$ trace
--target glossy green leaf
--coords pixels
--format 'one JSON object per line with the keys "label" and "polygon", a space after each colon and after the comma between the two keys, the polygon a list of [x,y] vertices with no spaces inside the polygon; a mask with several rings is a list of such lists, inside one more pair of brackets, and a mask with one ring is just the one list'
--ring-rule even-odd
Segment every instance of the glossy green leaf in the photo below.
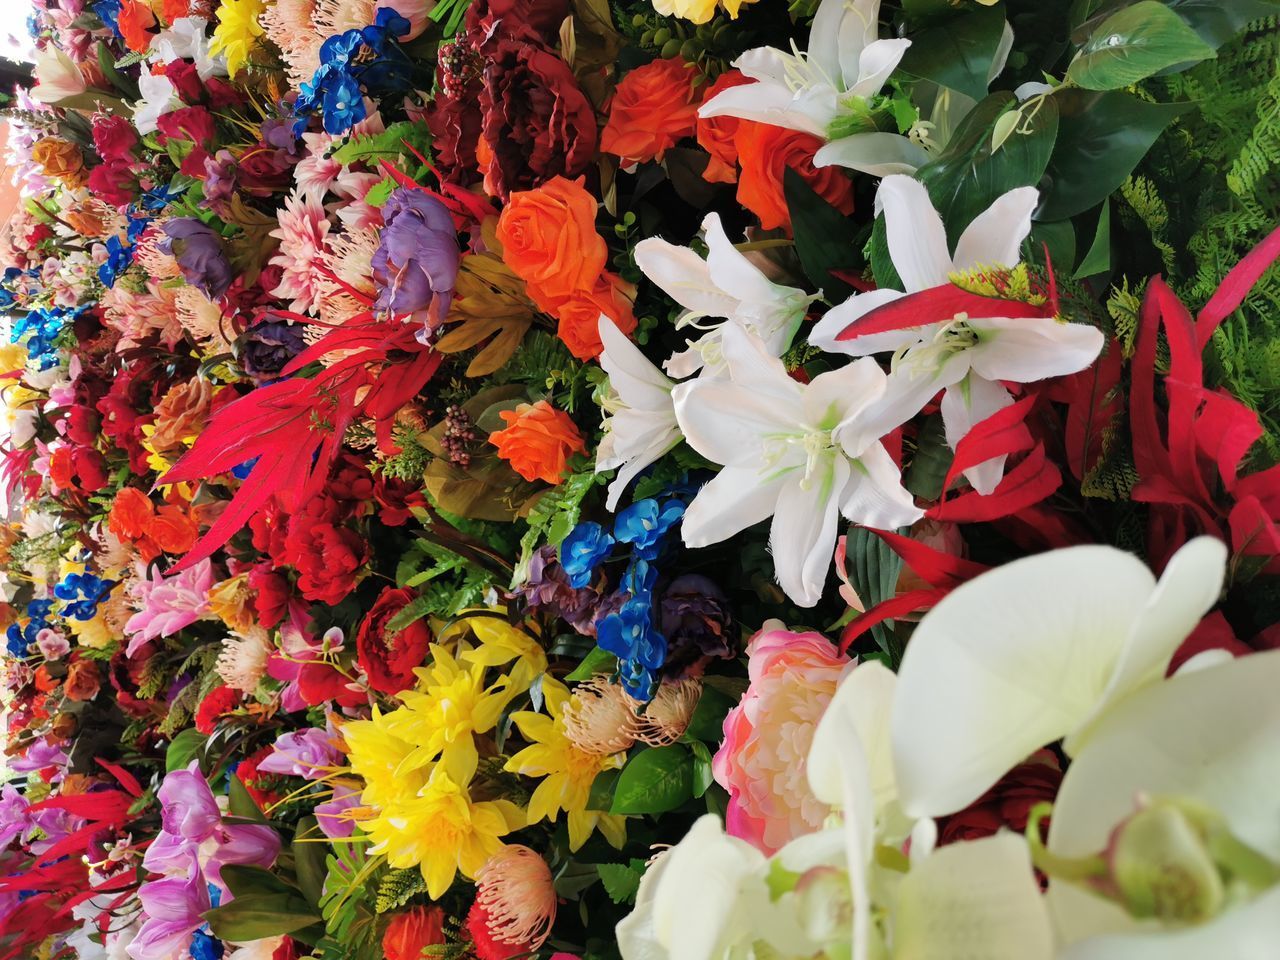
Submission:
{"label": "glossy green leaf", "polygon": [[187,728],[178,733],[171,741],[166,751],[166,772],[172,772],[179,769],[185,769],[193,759],[197,757],[203,748],[207,738],[194,728]]}
{"label": "glossy green leaf", "polygon": [[833,270],[856,270],[861,268],[862,261],[856,223],[838,211],[819,195],[792,168],[787,167],[783,174],[784,193],[791,218],[796,250],[807,277],[833,303],[845,299],[854,292],[852,287],[832,274]]}
{"label": "glossy green leaf", "polygon": [[267,822],[265,817],[241,780],[237,775],[231,774],[228,779],[229,784],[228,793],[228,805],[229,811],[233,816],[262,823]]}
{"label": "glossy green leaf", "polygon": [[565,679],[572,681],[581,681],[586,680],[598,673],[612,672],[616,664],[616,656],[598,647],[594,647],[570,674]]}
{"label": "glossy green leaf", "polygon": [[1078,280],[1108,272],[1111,266],[1110,221],[1110,202],[1104,200],[1093,242],[1072,277]]}
{"label": "glossy green leaf", "polygon": [[645,749],[636,754],[623,769],[616,787],[611,812],[615,814],[657,814],[675,809],[692,798],[694,761],[690,753],[683,746],[673,745],[664,747]]}
{"label": "glossy green leaf", "polygon": [[925,419],[918,434],[916,451],[904,474],[904,487],[913,494],[928,501],[936,500],[941,496],[947,472],[953,459],[953,453],[946,441],[943,423],[940,414],[933,414]]}
{"label": "glossy green leaf", "polygon": [[1085,44],[1069,66],[1067,80],[1087,89],[1098,90],[1120,89],[1174,65],[1198,62],[1215,56],[1213,48],[1206,44],[1184,20],[1159,0],[1143,0],[1105,19]]}
{"label": "glossy green leaf", "polygon": [[713,687],[705,685],[685,732],[685,738],[719,744],[723,738],[723,721],[728,712],[739,701],[728,694]]}
{"label": "glossy green leaf", "polygon": [[309,815],[299,820],[291,847],[294,856],[296,873],[299,886],[307,901],[314,906],[318,905],[322,893],[326,871],[325,861],[329,846],[323,833],[320,831],[316,817]]}
{"label": "glossy green leaf", "polygon": [[1002,5],[966,10],[961,14],[911,37],[912,42],[898,68],[904,74],[933,82],[961,93],[977,101],[986,96],[991,68],[999,48],[1005,22]]}
{"label": "glossy green leaf", "polygon": [[321,919],[299,893],[273,893],[250,896],[239,896],[231,902],[202,914],[213,933],[219,939],[237,942],[245,942],[290,934],[318,923]]}
{"label": "glossy green leaf", "polygon": [[692,788],[694,797],[699,798],[703,796],[714,782],[712,756],[707,746],[703,742],[694,740],[689,745],[694,758]]}
{"label": "glossy green leaf", "polygon": [[1185,103],[1149,103],[1121,91],[1096,92],[1077,89],[1062,89],[1052,95],[1060,113],[1057,142],[1047,168],[1047,186],[1036,218],[1043,220],[1066,219],[1096,206],[1122,184],[1170,122],[1193,106]]}
{"label": "glossy green leaf", "polygon": [[1280,15],[1280,5],[1272,0],[1167,0],[1167,5],[1186,21],[1205,42],[1216,49],[1237,35],[1250,23],[1265,17]]}
{"label": "glossy green leaf", "polygon": [[586,809],[600,811],[609,811],[612,806],[614,794],[621,771],[617,769],[601,771],[593,781],[589,793]]}
{"label": "glossy green leaf", "polygon": [[[864,528],[856,526],[850,529],[846,537],[846,573],[854,590],[866,609],[894,596],[904,562],[881,538]],[[882,623],[872,627],[870,632],[878,647],[890,658],[894,658],[898,651],[893,642],[894,632],[890,626]]]}

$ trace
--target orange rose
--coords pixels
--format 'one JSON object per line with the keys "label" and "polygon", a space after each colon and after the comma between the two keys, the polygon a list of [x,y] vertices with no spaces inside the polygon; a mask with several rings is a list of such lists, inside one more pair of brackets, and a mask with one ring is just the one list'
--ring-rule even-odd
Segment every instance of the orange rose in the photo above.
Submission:
{"label": "orange rose", "polygon": [[513,411],[501,411],[500,416],[507,425],[506,429],[492,433],[488,439],[497,447],[499,457],[508,461],[514,470],[526,480],[541,479],[550,484],[558,484],[564,479],[568,457],[573,453],[585,453],[586,447],[583,439],[570,417],[544,400],[533,404],[521,404]]}
{"label": "orange rose", "polygon": [[444,911],[438,906],[415,906],[394,915],[384,935],[382,944],[385,960],[419,960],[427,946],[443,944],[447,942],[443,930]]}
{"label": "orange rose", "polygon": [[108,529],[119,539],[124,542],[133,542],[143,537],[154,514],[154,508],[149,498],[141,490],[131,487],[124,487],[117,494],[108,517]]}
{"label": "orange rose", "polygon": [[575,294],[558,309],[559,324],[557,330],[558,335],[578,360],[596,359],[603,349],[598,330],[599,316],[603,314],[609,317],[625,335],[635,330],[636,322],[632,308],[634,288],[614,274],[606,272],[591,292]]}
{"label": "orange rose", "polygon": [[695,134],[697,123],[697,110],[700,99],[696,90],[702,81],[682,58],[678,56],[654,61],[629,72],[618,86],[610,107],[609,120],[601,135],[600,150],[620,156],[628,164],[661,159],[666,151],[682,138]]}
{"label": "orange rose", "polygon": [[184,439],[198,435],[207,419],[212,401],[212,384],[207,380],[194,376],[190,381],[174,385],[155,408],[155,429],[150,439],[153,447],[158,453],[182,448]]}
{"label": "orange rose", "polygon": [[839,167],[815,168],[811,160],[823,141],[809,134],[750,121],[742,121],[735,138],[742,170],[737,193],[738,201],[758,216],[764,229],[783,227],[790,231],[790,220],[783,189],[783,172],[788,167],[795,169],[809,186],[840,212],[848,215],[853,209],[852,181]]}
{"label": "orange rose", "polygon": [[[696,133],[697,141],[710,155],[710,160],[702,175],[708,182],[735,183],[737,178],[738,149],[735,142],[735,136],[741,122],[738,117],[718,116],[698,119]],[[735,68],[722,74],[706,89],[703,100],[704,104],[725,89],[752,81]]]}
{"label": "orange rose", "polygon": [[198,528],[182,506],[166,503],[159,508],[147,528],[147,539],[159,550],[172,555],[184,554],[190,550],[198,536]]}
{"label": "orange rose", "polygon": [[71,663],[64,684],[64,694],[72,701],[85,702],[94,699],[99,692],[101,679],[98,665],[95,661],[78,659]]}
{"label": "orange rose", "polygon": [[32,149],[32,158],[41,165],[46,175],[63,183],[69,188],[74,189],[84,185],[88,177],[81,151],[75,144],[57,137],[46,137],[36,143]]}
{"label": "orange rose", "polygon": [[551,312],[574,293],[594,288],[607,260],[607,247],[595,230],[596,200],[583,188],[583,177],[571,182],[558,176],[536,189],[514,192],[499,218],[496,231],[504,262],[525,282],[529,296],[543,312]]}

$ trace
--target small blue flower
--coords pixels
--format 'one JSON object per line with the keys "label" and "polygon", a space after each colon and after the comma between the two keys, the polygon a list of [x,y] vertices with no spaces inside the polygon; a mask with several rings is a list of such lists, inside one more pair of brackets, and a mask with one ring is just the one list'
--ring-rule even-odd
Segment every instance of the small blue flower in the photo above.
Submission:
{"label": "small blue flower", "polygon": [[108,255],[107,260],[99,266],[98,275],[100,280],[105,287],[112,288],[120,274],[124,272],[132,264],[134,253],[133,245],[123,243],[118,236],[110,236],[105,244]]}
{"label": "small blue flower", "polygon": [[338,135],[347,131],[353,126],[366,118],[367,112],[359,83],[349,74],[345,72],[336,76],[333,82],[326,87],[323,104],[324,129],[331,135]]}
{"label": "small blue flower", "polygon": [[651,619],[651,605],[649,597],[633,597],[626,602],[619,611],[601,618],[596,625],[598,646],[618,658],[623,682],[630,695],[643,701],[651,698],[656,672],[664,663],[667,652],[666,638],[654,628]]}
{"label": "small blue flower", "polygon": [[618,541],[632,544],[638,556],[648,559],[656,557],[661,541],[669,530],[684,515],[685,505],[679,500],[669,500],[660,507],[656,499],[645,499],[631,505],[616,516],[614,533]]}
{"label": "small blue flower", "polygon": [[596,568],[610,553],[615,541],[598,522],[588,521],[578,524],[566,537],[560,547],[560,561],[570,585],[576,589],[588,587]]}
{"label": "small blue flower", "polygon": [[17,623],[9,624],[6,634],[6,648],[9,655],[15,658],[19,658],[25,655],[28,649],[28,642],[25,637],[23,630]]}
{"label": "small blue flower", "polygon": [[232,468],[231,473],[237,479],[242,480],[246,480],[261,457],[255,457]]}
{"label": "small blue flower", "polygon": [[360,30],[352,29],[329,37],[323,43],[320,50],[321,69],[313,79],[313,83],[319,83],[325,67],[337,67],[345,72],[350,65],[353,56],[365,42]]}
{"label": "small blue flower", "polygon": [[637,661],[629,660],[619,662],[619,680],[624,690],[632,699],[645,703],[652,699],[656,686],[656,675]]}
{"label": "small blue flower", "polygon": [[193,935],[189,952],[193,960],[221,960],[224,953],[224,947],[221,941],[213,937],[202,929],[198,929]]}
{"label": "small blue flower", "polygon": [[621,589],[634,597],[641,598],[651,601],[653,590],[657,582],[658,571],[649,560],[639,556],[634,556],[623,575]]}
{"label": "small blue flower", "polygon": [[122,37],[118,22],[118,18],[122,8],[121,0],[96,0],[91,5],[94,11],[107,27],[111,29],[117,37]]}

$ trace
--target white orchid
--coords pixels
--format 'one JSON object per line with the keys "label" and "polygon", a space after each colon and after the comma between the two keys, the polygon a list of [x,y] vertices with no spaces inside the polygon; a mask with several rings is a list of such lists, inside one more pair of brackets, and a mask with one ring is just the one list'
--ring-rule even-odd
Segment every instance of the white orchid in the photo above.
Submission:
{"label": "white orchid", "polygon": [[815,166],[839,165],[877,176],[914,171],[929,159],[924,150],[905,136],[874,129],[867,102],[879,92],[911,43],[904,39],[877,39],[880,0],[822,0],[813,19],[808,52],[786,53],[770,46],[748,50],[733,65],[754,82],[725,89],[698,110],[701,117],[733,116],[808,133],[827,141],[814,158]]}
{"label": "white orchid", "polygon": [[802,606],[814,606],[821,597],[832,559],[839,514],[858,523],[890,529],[912,523],[923,515],[901,484],[899,469],[865,419],[885,390],[886,376],[871,359],[821,374],[806,386],[793,379],[760,339],[735,324],[723,329],[722,344],[728,379],[701,378],[678,385],[672,393],[679,428],[692,448],[724,469],[700,490],[685,515],[682,530],[686,546],[701,547],[727,539],[747,527],[773,516],[770,543],[779,583],[790,598]]}
{"label": "white orchid", "polygon": [[[958,240],[954,254],[949,251],[945,228],[923,185],[907,176],[893,176],[883,179],[876,197],[877,212],[883,211],[890,256],[906,291],[880,289],[854,296],[828,312],[810,333],[809,341],[823,350],[860,356],[893,351],[892,376],[880,411],[882,430],[886,432],[916,414],[940,391],[945,390],[941,408],[947,441],[954,447],[975,425],[1014,401],[1002,382],[1027,383],[1080,371],[1098,357],[1105,340],[1094,327],[1046,318],[973,317],[966,314],[926,319],[920,326],[838,340],[840,334],[871,311],[909,294],[949,284],[951,274],[983,268],[1012,268],[1021,261],[1019,250],[1031,227],[1031,215],[1038,202],[1038,192],[1029,186],[1004,193],[970,223]],[[989,494],[1003,477],[1004,457],[997,457],[964,471],[976,491]]]}
{"label": "white orchid", "polygon": [[710,213],[702,223],[708,254],[705,260],[690,248],[673,245],[659,238],[647,238],[635,246],[636,263],[646,275],[685,310],[676,321],[677,328],[691,326],[704,331],[698,339],[689,342],[689,349],[671,356],[664,365],[668,373],[681,379],[705,367],[709,374],[719,375],[725,367],[719,346],[724,324],[705,324],[707,318],[719,318],[741,325],[762,339],[773,356],[780,356],[788,349],[810,303],[816,298],[799,289],[771,282],[728,238],[717,213]]}
{"label": "white orchid", "polygon": [[608,416],[603,423],[604,435],[596,452],[596,472],[618,469],[617,477],[611,482],[606,503],[608,510],[614,511],[624,490],[643,469],[659,459],[680,441],[671,393],[675,385],[654,366],[609,317],[602,314],[597,322],[603,349],[599,363],[610,378],[611,394],[604,402]]}
{"label": "white orchid", "polygon": [[181,107],[182,103],[172,82],[168,77],[143,71],[138,78],[140,98],[134,108],[134,124],[139,133],[145,136],[158,130],[158,117]]}
{"label": "white orchid", "polygon": [[150,48],[152,57],[166,64],[182,59],[189,59],[193,61],[200,79],[205,82],[213,76],[226,77],[228,73],[224,54],[210,55],[210,41],[206,35],[208,21],[201,17],[183,17],[175,19],[171,25],[152,38]]}

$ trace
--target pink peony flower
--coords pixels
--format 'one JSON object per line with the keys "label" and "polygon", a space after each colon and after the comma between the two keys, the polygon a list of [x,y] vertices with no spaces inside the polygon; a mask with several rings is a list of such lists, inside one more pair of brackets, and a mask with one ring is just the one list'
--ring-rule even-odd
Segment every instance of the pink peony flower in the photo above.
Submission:
{"label": "pink peony flower", "polygon": [[729,712],[724,721],[724,740],[713,760],[713,776],[731,794],[726,817],[728,834],[747,840],[766,853],[773,854],[791,839],[820,829],[829,809],[814,797],[806,779],[805,762],[816,726],[845,672],[855,663],[839,653],[830,641],[818,633],[794,633],[781,628],[779,621],[772,621],[751,639],[748,646],[750,684],[740,703]]}
{"label": "pink peony flower", "polygon": [[269,293],[274,296],[291,299],[290,309],[295,312],[313,312],[328,286],[317,268],[322,264],[330,223],[319,198],[312,194],[303,196],[296,193],[286,198],[284,208],[278,212],[279,228],[270,234],[280,240],[280,247],[269,263],[281,268],[283,272],[279,285]]}
{"label": "pink peony flower", "polygon": [[149,640],[169,636],[186,627],[210,613],[208,594],[213,582],[212,566],[208,559],[181,573],[168,578],[157,572],[155,578],[139,581],[134,589],[141,608],[125,623],[125,633],[131,636],[125,655],[130,657]]}

